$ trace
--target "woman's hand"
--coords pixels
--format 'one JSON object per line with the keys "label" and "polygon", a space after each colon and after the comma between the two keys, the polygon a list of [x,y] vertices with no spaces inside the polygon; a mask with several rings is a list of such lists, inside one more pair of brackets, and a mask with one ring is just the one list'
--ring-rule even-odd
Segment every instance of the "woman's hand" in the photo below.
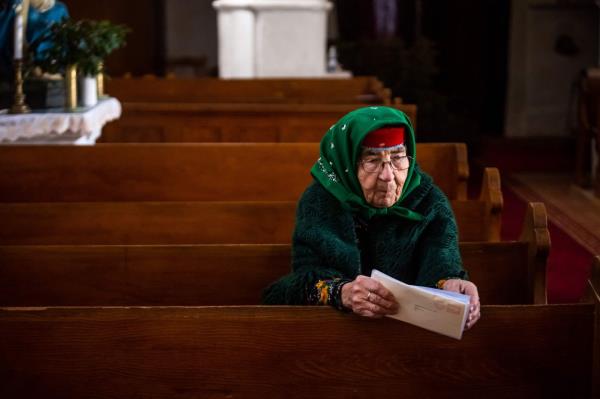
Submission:
{"label": "woman's hand", "polygon": [[373,318],[380,318],[384,316],[396,313],[399,305],[390,291],[377,281],[364,275],[360,275],[353,281],[342,286],[342,302],[345,307],[360,315]]}
{"label": "woman's hand", "polygon": [[456,292],[467,295],[470,295],[470,306],[465,329],[466,330],[470,329],[479,319],[481,315],[479,297],[477,287],[472,282],[459,279],[449,279],[444,284],[442,288],[445,290]]}

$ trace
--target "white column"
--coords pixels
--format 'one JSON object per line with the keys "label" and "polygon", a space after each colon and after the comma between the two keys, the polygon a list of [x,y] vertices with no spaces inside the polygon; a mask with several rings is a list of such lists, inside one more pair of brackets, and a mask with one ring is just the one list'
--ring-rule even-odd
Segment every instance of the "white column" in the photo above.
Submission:
{"label": "white column", "polygon": [[255,17],[254,13],[251,9],[243,7],[218,7],[219,0],[212,3],[218,10],[218,30],[219,44],[218,48],[219,70],[220,77],[225,78],[250,78],[255,77]]}
{"label": "white column", "polygon": [[244,77],[315,77],[324,76],[326,72],[326,50],[327,14],[333,5],[326,0],[218,0],[213,2],[213,6],[218,10],[219,36],[219,68],[221,78]]}

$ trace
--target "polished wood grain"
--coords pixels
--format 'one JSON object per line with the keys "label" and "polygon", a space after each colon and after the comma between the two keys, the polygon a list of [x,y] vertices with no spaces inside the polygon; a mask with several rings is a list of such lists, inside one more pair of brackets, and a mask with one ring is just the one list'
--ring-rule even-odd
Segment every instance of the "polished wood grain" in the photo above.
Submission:
{"label": "polished wood grain", "polygon": [[107,92],[116,97],[122,102],[147,103],[251,103],[348,104],[354,103],[391,104],[390,90],[385,88],[382,82],[374,76],[358,76],[347,79],[309,78],[224,79],[206,78],[195,79],[131,78],[112,78],[106,82]]}
{"label": "polished wood grain", "polygon": [[[310,169],[318,158],[318,143],[234,143],[172,144],[109,144],[83,147],[73,146],[0,146],[0,202],[163,201],[296,201],[311,181]],[[429,143],[417,145],[419,165],[434,178],[435,182],[450,199],[466,199],[466,183],[468,176],[465,145],[460,143]]]}
{"label": "polished wood grain", "polygon": [[[223,243],[290,243],[295,223],[296,201],[234,202],[97,202],[11,203],[0,203],[0,244],[19,245],[32,245],[92,244],[101,245],[124,244],[192,244]],[[451,205],[459,228],[459,240],[464,241],[494,241],[501,226],[493,227],[497,216],[489,212],[486,202],[474,200],[452,201]]]}
{"label": "polished wood grain", "polygon": [[[86,245],[64,246],[0,246],[0,306],[99,306],[116,305],[129,306],[218,305],[259,305],[262,290],[277,279],[290,272],[291,252],[289,244],[236,244],[222,245],[198,245],[100,246]],[[498,243],[460,243],[461,254],[471,279],[479,286],[482,304],[529,304],[527,243],[517,242]]]}
{"label": "polished wood grain", "polygon": [[501,241],[501,214],[503,207],[503,198],[501,186],[501,180],[499,170],[495,168],[486,167],[483,174],[482,185],[479,197],[479,201],[485,204],[485,209],[484,213],[486,221],[483,225],[486,230],[485,236],[492,241]]}
{"label": "polished wood grain", "polygon": [[546,279],[547,269],[547,260],[550,250],[551,241],[548,228],[547,213],[544,203],[529,203],[527,208],[523,226],[519,240],[528,243],[528,256],[531,261],[530,267],[528,269],[528,287],[530,287],[530,296],[533,297],[535,303],[547,303]]}
{"label": "polished wood grain", "polygon": [[550,221],[555,224],[586,249],[590,254],[600,254],[600,198],[596,198],[591,190],[584,189],[574,184],[572,176],[568,173],[515,173],[510,176],[507,184],[510,189],[526,201],[537,201],[544,202],[547,208]]}
{"label": "polished wood grain", "polygon": [[466,397],[504,398],[591,397],[594,332],[594,305],[590,304],[558,305],[482,306],[482,320],[459,341],[390,319],[372,320],[338,312],[330,308],[280,307],[48,308],[0,308],[0,393],[1,397],[88,398],[124,398],[145,397],[174,399],[195,397],[294,398],[340,398],[357,397],[447,398]]}
{"label": "polished wood grain", "polygon": [[[150,102],[144,103],[127,102],[122,104],[124,113],[117,121],[110,123],[104,128],[99,142],[107,143],[128,142],[304,142],[319,142],[331,126],[347,113],[360,107],[352,104],[250,104],[160,103]],[[410,104],[396,104],[392,106],[406,113],[414,127],[416,124],[417,106]]]}
{"label": "polished wood grain", "polygon": [[[245,245],[234,244],[230,245],[146,245],[96,246],[92,245],[60,246],[0,246],[0,306],[95,305],[238,305],[259,303],[261,290],[278,278],[290,272],[291,258],[290,244]],[[478,285],[482,302],[500,304],[546,303],[545,270],[548,252],[548,229],[532,219],[543,218],[541,204],[530,204],[529,220],[524,221],[522,241],[498,242],[460,243],[461,256],[472,281]]]}
{"label": "polished wood grain", "polygon": [[92,244],[101,245],[124,244],[173,244],[242,243],[290,243],[295,221],[295,201],[281,202],[100,202],[70,203],[32,203],[0,204],[0,219],[5,220],[0,229],[0,243],[14,245],[46,244],[51,245],[71,245]]}

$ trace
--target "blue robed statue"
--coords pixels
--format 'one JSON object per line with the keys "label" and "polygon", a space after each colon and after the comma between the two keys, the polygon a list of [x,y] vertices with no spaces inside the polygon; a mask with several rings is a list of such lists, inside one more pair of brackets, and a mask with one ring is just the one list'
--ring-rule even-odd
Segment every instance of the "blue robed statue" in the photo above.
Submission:
{"label": "blue robed statue", "polygon": [[0,0],[0,75],[4,79],[11,77],[13,53],[13,43],[15,12],[16,6],[22,3],[25,7],[29,3],[26,26],[26,41],[29,43],[37,43],[36,50],[34,56],[36,58],[40,55],[50,46],[50,42],[44,42],[43,37],[54,23],[68,17],[68,12],[66,7],[63,3],[53,0]]}

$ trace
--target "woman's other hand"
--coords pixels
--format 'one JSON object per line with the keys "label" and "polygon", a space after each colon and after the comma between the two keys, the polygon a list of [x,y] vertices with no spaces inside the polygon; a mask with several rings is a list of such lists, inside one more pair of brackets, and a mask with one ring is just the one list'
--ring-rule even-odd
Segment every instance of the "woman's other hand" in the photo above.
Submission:
{"label": "woman's other hand", "polygon": [[369,277],[360,274],[354,281],[343,285],[341,294],[344,307],[350,309],[355,313],[365,317],[378,318],[396,313],[399,306],[392,293],[379,282]]}
{"label": "woman's other hand", "polygon": [[469,329],[479,320],[481,315],[480,310],[480,302],[477,287],[472,282],[460,279],[449,279],[444,284],[442,288],[445,290],[456,292],[470,296],[470,304],[469,313],[467,317],[467,321],[465,326],[465,330]]}

